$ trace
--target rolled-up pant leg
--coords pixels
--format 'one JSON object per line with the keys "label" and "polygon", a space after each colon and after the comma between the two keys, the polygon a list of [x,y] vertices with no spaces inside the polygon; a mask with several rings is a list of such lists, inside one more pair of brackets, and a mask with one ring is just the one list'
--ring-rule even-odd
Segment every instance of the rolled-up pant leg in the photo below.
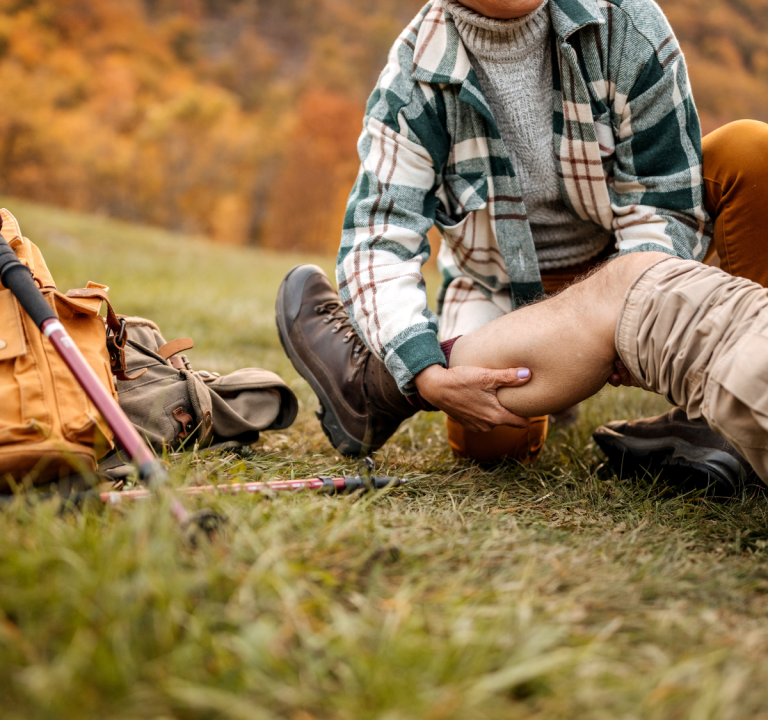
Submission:
{"label": "rolled-up pant leg", "polygon": [[768,290],[750,281],[692,261],[669,258],[648,267],[633,283],[626,294],[616,331],[616,348],[621,358],[641,387],[665,395],[670,402],[683,408],[691,419],[703,419],[717,432],[730,441],[751,464],[763,481],[768,483]]}

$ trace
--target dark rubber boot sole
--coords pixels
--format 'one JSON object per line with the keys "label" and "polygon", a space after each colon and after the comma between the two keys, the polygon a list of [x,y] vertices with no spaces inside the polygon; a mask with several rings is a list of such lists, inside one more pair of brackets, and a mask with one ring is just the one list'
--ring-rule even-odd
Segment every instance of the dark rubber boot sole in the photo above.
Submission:
{"label": "dark rubber boot sole", "polygon": [[305,379],[317,396],[320,404],[320,409],[315,413],[326,436],[334,448],[341,454],[345,456],[361,457],[368,452],[366,444],[347,431],[338,417],[333,411],[333,406],[324,388],[296,352],[289,340],[289,332],[285,324],[286,320],[286,288],[288,280],[296,272],[309,272],[306,268],[314,266],[301,265],[292,269],[284,279],[279,288],[276,303],[276,321],[279,339],[286,354],[299,374]]}
{"label": "dark rubber boot sole", "polygon": [[599,427],[592,436],[608,458],[614,468],[619,468],[623,474],[633,474],[646,470],[654,474],[662,474],[674,471],[679,475],[687,474],[691,481],[701,487],[715,483],[720,491],[729,494],[736,493],[741,484],[742,469],[738,460],[727,452],[713,448],[699,447],[677,437],[655,438],[640,438],[624,436],[606,427]]}

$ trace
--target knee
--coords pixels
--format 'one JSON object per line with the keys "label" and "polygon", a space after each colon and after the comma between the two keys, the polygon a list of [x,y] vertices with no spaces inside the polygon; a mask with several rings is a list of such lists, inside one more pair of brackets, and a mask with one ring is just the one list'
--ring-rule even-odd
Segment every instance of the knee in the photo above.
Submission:
{"label": "knee", "polygon": [[585,324],[590,330],[590,334],[593,340],[592,351],[599,355],[599,362],[605,362],[611,367],[615,358],[615,333],[626,293],[634,281],[649,267],[659,261],[671,257],[666,252],[644,251],[620,256],[612,260],[584,281],[568,288],[559,296],[565,300],[571,299],[583,309]]}
{"label": "knee", "polygon": [[669,254],[658,251],[645,251],[632,253],[618,257],[607,266],[607,270],[612,271],[607,279],[613,294],[623,302],[624,295],[635,279],[649,267],[661,260],[670,258]]}
{"label": "knee", "polygon": [[707,135],[702,142],[704,173],[705,178],[725,184],[729,179],[742,178],[748,181],[752,178],[764,178],[768,164],[768,124],[753,120],[738,120],[730,123]]}

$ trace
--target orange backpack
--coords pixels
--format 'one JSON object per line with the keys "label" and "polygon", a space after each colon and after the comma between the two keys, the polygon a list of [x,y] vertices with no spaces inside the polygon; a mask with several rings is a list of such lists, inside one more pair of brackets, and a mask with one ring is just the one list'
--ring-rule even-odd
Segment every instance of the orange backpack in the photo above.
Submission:
{"label": "orange backpack", "polygon": [[[10,291],[0,284],[0,491],[7,491],[12,481],[19,482],[28,476],[33,483],[41,483],[64,475],[93,471],[97,466],[97,460],[113,447],[113,434],[55,350],[21,308]],[[21,262],[30,269],[37,285],[97,375],[117,399],[107,346],[107,328],[101,314],[102,303],[108,302],[107,287],[91,282],[84,288],[63,294],[58,291],[39,249],[22,235],[17,220],[5,209],[1,209],[3,235]],[[115,317],[110,307],[110,317]]]}

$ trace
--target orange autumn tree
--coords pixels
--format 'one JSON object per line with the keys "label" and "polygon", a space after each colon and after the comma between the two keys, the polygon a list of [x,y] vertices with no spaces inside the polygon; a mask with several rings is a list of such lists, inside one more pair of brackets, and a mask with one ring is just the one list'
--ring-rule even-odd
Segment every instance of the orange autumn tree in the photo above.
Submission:
{"label": "orange autumn tree", "polygon": [[263,155],[263,132],[257,115],[245,113],[236,95],[214,84],[201,82],[192,68],[180,61],[174,50],[178,29],[176,24],[149,23],[142,4],[125,0],[89,0],[76,2],[23,3],[23,8],[4,12],[0,24],[0,80],[7,101],[0,113],[0,163],[3,191],[74,208],[92,210],[196,232],[208,232],[221,241],[246,242],[250,232],[248,215],[256,180],[254,169]]}
{"label": "orange autumn tree", "polygon": [[358,158],[354,151],[362,126],[362,113],[358,103],[340,95],[325,93],[309,93],[302,99],[298,122],[291,136],[288,150],[271,194],[262,240],[264,247],[282,250],[309,250],[315,252],[326,252],[338,246],[341,224],[348,194],[358,171]]}
{"label": "orange autumn tree", "polygon": [[[206,235],[220,242],[261,244],[270,248],[333,251],[338,243],[345,199],[356,174],[356,148],[365,102],[396,35],[418,11],[420,0],[59,0],[0,0],[0,84],[5,102],[0,107],[0,192]],[[687,54],[695,96],[706,131],[738,116],[768,120],[768,0],[661,0]]]}

